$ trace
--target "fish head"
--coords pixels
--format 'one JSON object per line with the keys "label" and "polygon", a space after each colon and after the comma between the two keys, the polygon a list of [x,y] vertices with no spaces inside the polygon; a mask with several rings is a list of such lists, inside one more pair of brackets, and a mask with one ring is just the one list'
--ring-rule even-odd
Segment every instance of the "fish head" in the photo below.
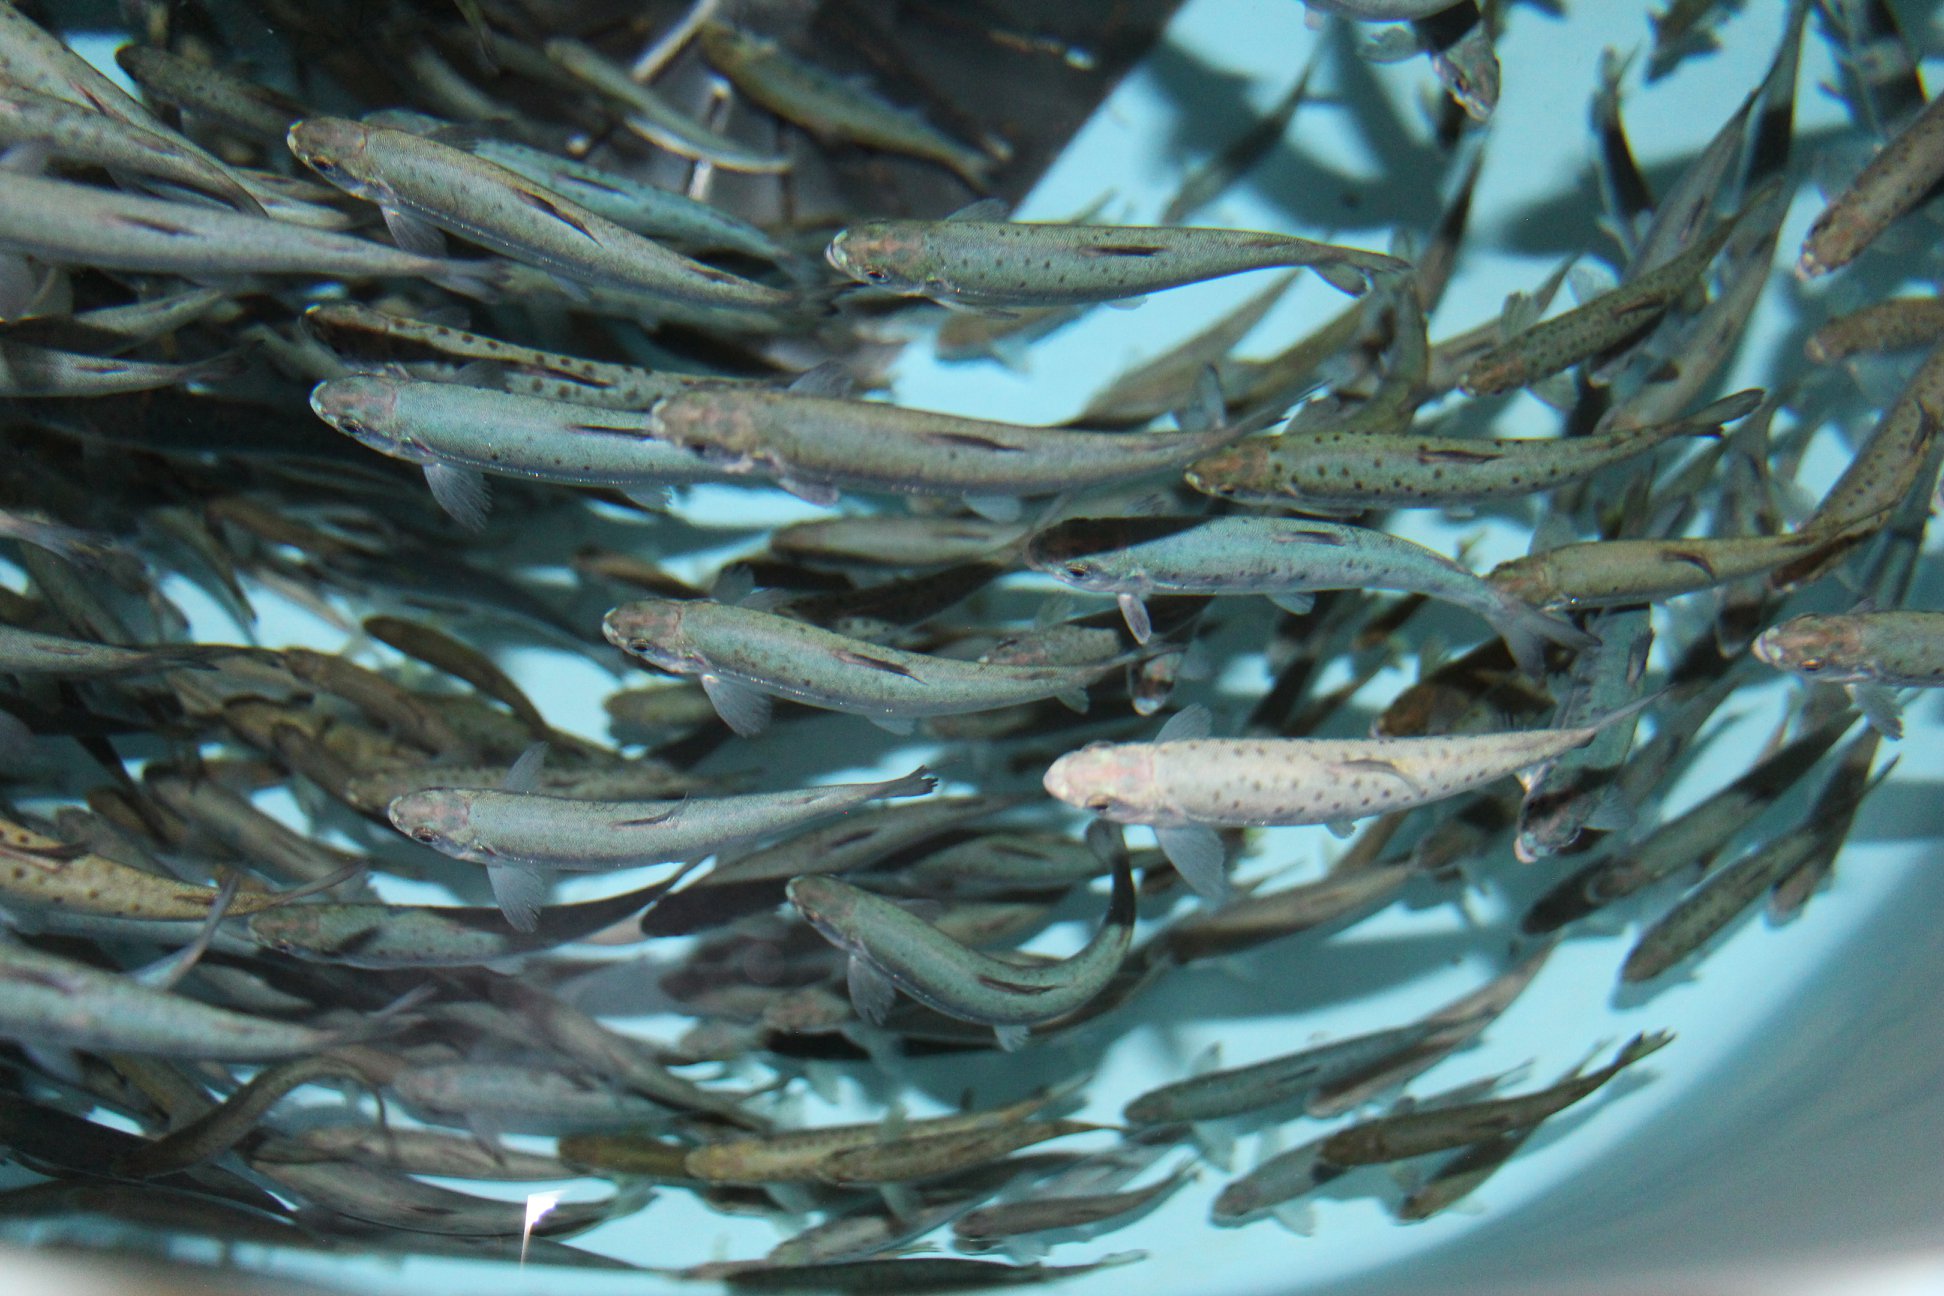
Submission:
{"label": "fish head", "polygon": [[1155,807],[1152,744],[1097,742],[1056,759],[1043,775],[1044,790],[1057,799],[1080,808],[1094,811],[1117,823],[1147,823],[1155,821]]}
{"label": "fish head", "polygon": [[1571,606],[1575,601],[1559,590],[1545,552],[1510,559],[1500,564],[1486,577],[1490,584],[1504,594],[1541,609],[1562,605]]}
{"label": "fish head", "polygon": [[1857,622],[1847,617],[1808,614],[1795,617],[1763,631],[1750,648],[1755,657],[1770,667],[1820,682],[1848,682],[1862,677],[1846,668],[1863,651]]}
{"label": "fish head", "polygon": [[1111,567],[1103,561],[1103,554],[1113,551],[1102,543],[1094,528],[1060,523],[1036,533],[1026,545],[1022,560],[1032,569],[1053,576],[1062,583],[1080,589],[1104,592],[1118,591],[1123,588],[1120,578],[1126,573],[1119,567]]}
{"label": "fish head", "polygon": [[747,473],[764,466],[779,471],[783,465],[773,453],[766,453],[765,440],[746,410],[727,399],[713,398],[711,393],[699,391],[660,397],[646,411],[644,422],[652,438],[693,454],[704,463],[728,472]]}
{"label": "fish head", "polygon": [[400,429],[395,415],[398,392],[395,382],[376,376],[356,375],[322,382],[313,389],[309,402],[315,414],[335,429],[385,455],[422,464],[434,458],[425,446]]}
{"label": "fish head", "polygon": [[327,181],[351,193],[363,195],[369,187],[364,161],[372,129],[360,123],[341,118],[322,117],[299,120],[291,125],[287,133],[287,146],[292,154]]}
{"label": "fish head", "polygon": [[839,232],[825,250],[828,264],[850,278],[898,295],[920,295],[926,291],[926,241],[920,226],[916,222],[874,221],[853,225]]}
{"label": "fish head", "polygon": [[681,601],[646,597],[610,610],[603,619],[603,634],[611,644],[664,670],[683,675],[701,674],[709,669],[709,662],[691,643],[682,625],[684,608]]}
{"label": "fish head", "polygon": [[855,889],[835,879],[817,874],[806,874],[790,880],[786,888],[787,898],[810,925],[836,944],[843,945],[854,909]]}
{"label": "fish head", "polygon": [[316,946],[321,927],[315,917],[303,911],[309,906],[290,905],[279,909],[267,910],[250,916],[246,924],[251,940],[259,946],[290,955]]}
{"label": "fish head", "polygon": [[448,854],[453,854],[468,849],[474,841],[470,823],[470,796],[462,789],[434,788],[407,793],[392,800],[387,809],[388,818],[398,831],[418,842]]}
{"label": "fish head", "polygon": [[1253,498],[1246,485],[1262,481],[1270,465],[1268,439],[1252,439],[1225,448],[1193,462],[1184,473],[1185,479],[1193,490],[1221,499]]}

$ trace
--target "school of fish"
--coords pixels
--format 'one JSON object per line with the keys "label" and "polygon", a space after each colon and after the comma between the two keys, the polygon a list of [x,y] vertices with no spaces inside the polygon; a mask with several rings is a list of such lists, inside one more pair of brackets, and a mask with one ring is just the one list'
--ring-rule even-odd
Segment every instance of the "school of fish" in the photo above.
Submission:
{"label": "school of fish", "polygon": [[[1937,239],[1944,117],[1886,0],[1790,0],[1764,76],[1695,153],[1641,168],[1622,102],[1741,36],[1735,3],[1670,0],[1586,90],[1597,184],[1566,266],[1471,320],[1439,305],[1488,232],[1467,225],[1501,97],[1520,85],[1495,42],[1538,9],[1468,0],[1305,0],[1315,55],[1148,215],[1114,197],[1063,220],[1012,220],[1009,204],[1053,159],[1008,103],[974,103],[899,54],[909,34],[997,65],[1025,93],[1094,66],[1067,16],[1010,20],[1011,5],[663,2],[586,8],[534,0],[127,0],[114,77],[82,57],[58,5],[0,0],[0,1151],[0,1237],[241,1265],[259,1253],[436,1255],[778,1291],[915,1293],[1056,1282],[1139,1260],[1162,1245],[1146,1217],[1192,1207],[1206,1227],[1319,1227],[1314,1190],[1373,1198],[1410,1223],[1469,1199],[1555,1114],[1639,1103],[1632,1084],[1685,1066],[1672,1032],[1566,1041],[1550,1082],[1465,1064],[1566,941],[1630,933],[1604,994],[1644,997],[1687,977],[1754,911],[1784,923],[1834,880],[1849,832],[1895,764],[1907,707],[1944,683],[1944,609],[1922,607],[1944,444],[1944,307],[1895,270]],[[1353,954],[1326,938],[1397,906],[1466,914],[1468,989],[1437,1007],[1318,1039],[1293,1009],[1284,1049],[1208,1047],[1139,1092],[1105,1092],[1094,1076],[1125,1040],[1197,1027],[1175,987],[1232,972],[1264,996]],[[1263,170],[1345,78],[1418,57],[1434,108],[1397,141],[1418,217],[1379,211],[1340,239],[1192,222]],[[901,350],[1017,367],[1093,310],[1138,307],[1166,348],[1096,388],[1073,420],[910,408],[890,378]],[[1669,795],[1749,690],[1785,697],[1783,721],[1701,794]],[[1805,327],[1761,386],[1729,386],[1758,303],[1794,291]],[[672,1196],[716,1217],[765,1216],[786,1235],[765,1255],[657,1225]],[[1815,42],[1834,53],[1846,130],[1811,142],[1796,127]],[[1171,290],[1248,274],[1254,295],[1195,331],[1170,316]],[[1493,566],[1408,524],[1426,513],[1530,537]],[[1304,824],[1347,838],[1297,881],[1265,832]],[[1810,441],[1835,428],[1847,458],[1819,479]],[[1330,289],[1298,325],[1283,307],[1312,275]],[[608,731],[555,709],[564,696],[604,710]],[[1792,202],[1814,212],[1797,247],[1783,240]],[[1505,435],[1515,408],[1554,434]]]}

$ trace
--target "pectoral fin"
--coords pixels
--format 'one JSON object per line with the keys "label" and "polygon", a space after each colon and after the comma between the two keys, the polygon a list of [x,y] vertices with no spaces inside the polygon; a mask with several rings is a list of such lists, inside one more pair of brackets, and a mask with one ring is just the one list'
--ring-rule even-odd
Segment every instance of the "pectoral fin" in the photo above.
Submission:
{"label": "pectoral fin", "polygon": [[699,677],[705,693],[721,719],[737,736],[750,737],[763,731],[771,719],[771,701],[768,696],[747,685],[711,674],[704,674]]}
{"label": "pectoral fin", "polygon": [[380,210],[388,231],[400,249],[421,256],[442,258],[448,254],[446,239],[441,230],[423,219],[391,207],[381,206]]}
{"label": "pectoral fin", "polygon": [[846,971],[847,986],[853,1006],[860,1018],[873,1025],[882,1026],[896,1000],[896,988],[892,981],[874,965],[855,954],[848,959]]}
{"label": "pectoral fin", "polygon": [[490,506],[490,490],[484,477],[477,469],[441,462],[424,464],[423,470],[427,483],[439,505],[460,525],[471,531],[483,531]]}
{"label": "pectoral fin", "polygon": [[489,864],[487,873],[497,904],[512,926],[523,933],[536,930],[538,912],[545,902],[551,883],[551,873],[537,866],[522,863]]}
{"label": "pectoral fin", "polygon": [[1901,739],[1903,732],[1900,706],[1892,690],[1881,685],[1865,683],[1854,683],[1846,686],[1849,696],[1872,727],[1885,737],[1894,740]]}
{"label": "pectoral fin", "polygon": [[1212,905],[1219,905],[1227,899],[1229,888],[1225,870],[1225,849],[1218,834],[1207,825],[1189,824],[1156,828],[1156,836],[1161,849],[1182,877],[1195,892]]}

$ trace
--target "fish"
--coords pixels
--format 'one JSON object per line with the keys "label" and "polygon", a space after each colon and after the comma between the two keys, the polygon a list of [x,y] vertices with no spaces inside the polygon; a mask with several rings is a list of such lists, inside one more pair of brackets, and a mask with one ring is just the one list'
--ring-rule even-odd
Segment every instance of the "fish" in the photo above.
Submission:
{"label": "fish", "polygon": [[1150,1090],[1126,1104],[1122,1117],[1131,1124],[1150,1125],[1215,1120],[1259,1111],[1297,1100],[1313,1100],[1308,1114],[1323,1118],[1342,1110],[1340,1094],[1349,1089],[1365,1098],[1372,1075],[1383,1076],[1386,1084],[1402,1084],[1408,1076],[1395,1073],[1399,1057],[1409,1057],[1415,1070],[1424,1070],[1477,1035],[1531,981],[1549,950],[1543,950],[1501,978],[1414,1022],[1308,1047],[1246,1066],[1208,1072]]}
{"label": "fish", "polygon": [[873,1259],[800,1265],[711,1267],[693,1276],[716,1280],[735,1290],[801,1292],[894,1293],[918,1296],[925,1293],[982,1290],[989,1287],[1038,1284],[1061,1280],[1141,1258],[1144,1253],[1134,1252],[1076,1265],[1014,1264],[958,1258],[928,1258]]}
{"label": "fish", "polygon": [[658,1125],[672,1116],[670,1107],[582,1072],[552,1065],[485,1062],[456,1062],[402,1067],[388,1079],[389,1088],[404,1105],[427,1120],[467,1125],[477,1130],[551,1134],[627,1131]]}
{"label": "fish", "polygon": [[1656,269],[1510,337],[1473,363],[1458,384],[1467,395],[1490,396],[1532,385],[1643,332],[1685,297],[1742,221],[1767,194],[1753,201],[1737,217],[1722,221],[1683,252]]}
{"label": "fish", "polygon": [[[1854,723],[1855,715],[1847,711],[1808,730],[1758,761],[1721,789],[1628,843],[1624,849],[1604,852],[1557,883],[1534,902],[1521,920],[1522,931],[1534,935],[1550,932],[1613,903],[1683,869],[1698,866],[1704,868],[1762,811],[1787,793]],[[1658,763],[1656,774],[1666,768],[1666,762]]]}
{"label": "fish", "polygon": [[512,1181],[536,1181],[575,1178],[577,1170],[552,1156],[501,1147],[484,1149],[476,1139],[433,1130],[391,1126],[381,1129],[350,1124],[313,1127],[291,1136],[266,1139],[251,1150],[254,1158],[271,1162],[346,1161],[376,1169],[439,1177]]}
{"label": "fish", "polygon": [[1022,1148],[1074,1134],[1097,1131],[1106,1127],[1069,1119],[1024,1120],[981,1130],[891,1138],[865,1146],[833,1152],[816,1163],[817,1179],[836,1187],[858,1187],[936,1178],[986,1165]]}
{"label": "fish", "polygon": [[566,279],[711,306],[771,309],[792,305],[793,294],[748,280],[677,254],[483,158],[408,132],[369,126],[345,119],[312,117],[291,125],[288,142],[293,155],[334,185],[380,206],[401,246],[429,249],[439,244],[430,229],[442,229]]}
{"label": "fish", "polygon": [[1576,482],[1647,453],[1680,436],[1721,436],[1722,424],[1750,413],[1760,402],[1764,393],[1753,390],[1734,394],[1677,419],[1658,424],[1619,427],[1585,436],[1511,439],[1387,435],[1344,431],[1294,432],[1245,441],[1189,465],[1186,478],[1192,487],[1222,499],[1334,513],[1353,513],[1379,507],[1453,507],[1534,494]]}
{"label": "fish", "polygon": [[526,693],[485,654],[438,629],[418,621],[382,614],[366,617],[360,624],[367,634],[397,650],[474,686],[479,692],[504,703],[538,739],[551,734],[550,726]]}
{"label": "fish", "polygon": [[298,960],[370,969],[496,965],[522,955],[584,939],[642,912],[666,892],[672,879],[603,899],[543,908],[528,932],[510,928],[498,906],[421,906],[367,902],[329,902],[282,906],[252,915],[245,927],[250,939],[260,947]]}
{"label": "fish", "polygon": [[1865,518],[1844,528],[1791,531],[1773,535],[1668,539],[1635,538],[1571,543],[1500,563],[1486,578],[1491,584],[1537,608],[1582,610],[1663,601],[1765,574],[1772,580],[1792,564],[1820,565],[1853,547],[1873,526],[1876,518]]}
{"label": "fish", "polygon": [[1796,273],[1802,280],[1814,279],[1850,264],[1897,220],[1915,207],[1944,175],[1944,103],[1934,98],[1914,119],[1895,134],[1843,191],[1833,198],[1811,224],[1797,262]]}
{"label": "fish", "polygon": [[280,139],[292,121],[305,115],[304,105],[223,69],[164,48],[130,43],[115,50],[115,63],[150,95],[189,110],[198,117],[246,135],[272,141]]}
{"label": "fish", "polygon": [[1396,899],[1416,870],[1411,867],[1392,864],[1327,876],[1320,880],[1270,892],[1258,892],[1233,899],[1215,909],[1200,909],[1173,923],[1156,937],[1156,962],[1187,964],[1221,958],[1277,940],[1326,927],[1333,928],[1383,908]]}
{"label": "fish", "polygon": [[1720,48],[1720,43],[1712,29],[1740,7],[1740,0],[1671,0],[1663,10],[1648,15],[1654,42],[1645,75],[1650,83],[1667,75],[1688,58],[1700,54],[1712,53]]}
{"label": "fish", "polygon": [[1408,271],[1408,263],[1390,256],[1273,233],[1174,226],[1147,227],[1014,222],[995,219],[991,208],[977,206],[945,221],[879,220],[851,224],[830,241],[825,257],[836,270],[878,291],[904,296],[924,296],[949,306],[979,310],[1122,301],[1152,292],[1257,269],[1307,265],[1342,292],[1362,292],[1376,277]]}
{"label": "fish", "polygon": [[903,567],[942,567],[951,563],[974,562],[1004,552],[1025,535],[1027,523],[996,523],[985,517],[940,517],[929,512],[890,516],[883,513],[851,513],[842,517],[817,517],[770,531],[770,552],[812,563],[857,563]]}
{"label": "fish", "polygon": [[1817,363],[1835,363],[1858,355],[1917,348],[1933,349],[1944,337],[1944,301],[1936,297],[1900,297],[1872,303],[1832,319],[1818,328],[1803,345],[1806,358]]}
{"label": "fish", "polygon": [[1215,739],[1207,737],[1208,713],[1195,707],[1178,713],[1152,743],[1098,743],[1060,757],[1049,766],[1042,780],[1050,796],[1118,823],[1150,824],[1163,850],[1185,877],[1203,879],[1197,890],[1219,892],[1224,850],[1213,828],[1338,823],[1441,800],[1548,761],[1654,703],[1650,695],[1585,726],[1458,736],[1384,739]]}
{"label": "fish", "polygon": [[235,212],[117,192],[72,182],[10,174],[0,196],[0,249],[27,253],[52,262],[203,278],[253,274],[318,275],[354,279],[394,276],[425,279],[476,297],[488,291],[497,269],[492,263],[422,255],[343,234]]}
{"label": "fish", "polygon": [[739,252],[789,267],[800,261],[799,255],[753,224],[728,211],[648,183],[626,173],[551,154],[528,145],[496,138],[482,129],[444,126],[431,132],[433,138],[505,168],[629,230],[651,238],[665,238],[698,250]]}
{"label": "fish", "polygon": [[1210,325],[1162,353],[1122,373],[1093,394],[1074,422],[1083,426],[1090,423],[1139,423],[1189,405],[1204,370],[1213,364],[1219,379],[1230,352],[1254,329],[1295,283],[1298,275],[1293,272],[1276,279]]}
{"label": "fish", "polygon": [[[685,1176],[713,1184],[761,1186],[782,1183],[816,1183],[818,1166],[829,1156],[882,1143],[891,1134],[906,1138],[923,1138],[1004,1128],[1032,1117],[1059,1097],[1057,1093],[1040,1093],[1002,1107],[937,1117],[802,1128],[718,1140],[682,1149],[678,1165]],[[642,1147],[651,1165],[659,1165],[664,1152],[654,1147]],[[576,1140],[570,1159],[579,1159],[588,1149]]]}
{"label": "fish", "polygon": [[898,990],[945,1015],[997,1028],[1002,1046],[1010,1050],[1024,1043],[1025,1028],[1073,1012],[1100,993],[1122,965],[1132,941],[1136,913],[1133,876],[1124,857],[1116,855],[1109,909],[1093,939],[1071,958],[1043,965],[1019,964],[978,953],[954,941],[894,903],[829,876],[809,874],[790,881],[788,899],[819,933],[849,955],[849,981],[853,1001],[864,1020],[881,1023]]}
{"label": "fish", "polygon": [[1121,1192],[1066,1193],[1037,1195],[977,1208],[962,1215],[952,1223],[954,1244],[964,1250],[984,1250],[1017,1245],[1017,1240],[1033,1234],[1085,1230],[1084,1236],[1095,1236],[1102,1226],[1121,1227],[1174,1193],[1194,1175],[1190,1168],[1184,1167],[1150,1185]]}
{"label": "fish", "polygon": [[1621,983],[1631,985],[1652,981],[1693,954],[1749,907],[1760,894],[1834,844],[1826,831],[1816,824],[1802,824],[1781,832],[1715,873],[1642,931],[1627,955],[1620,970]]}
{"label": "fish", "polygon": [[349,1162],[290,1163],[258,1159],[247,1163],[273,1187],[326,1211],[391,1230],[459,1238],[533,1240],[536,1257],[540,1241],[585,1231],[612,1218],[622,1218],[640,1211],[654,1195],[645,1184],[619,1188],[612,1196],[594,1201],[563,1200],[535,1219],[528,1202],[493,1199],[453,1191],[404,1176]]}
{"label": "fish", "polygon": [[[1843,471],[1798,530],[1814,534],[1840,535],[1856,529],[1867,533],[1887,519],[1916,485],[1944,423],[1944,344],[1942,340],[1925,356],[1898,397],[1882,415]],[[1788,590],[1815,578],[1825,570],[1834,554],[1810,553],[1781,564],[1769,577],[1770,589]]]}
{"label": "fish", "polygon": [[676,109],[666,99],[583,43],[558,36],[545,42],[545,59],[573,78],[628,108],[623,125],[651,143],[674,154],[732,172],[772,175],[788,172],[793,164],[788,154],[750,147],[710,129],[704,123]]}
{"label": "fish", "polygon": [[168,134],[168,127],[136,98],[49,32],[25,16],[10,0],[0,0],[0,80],[8,85],[71,103],[156,134]]}
{"label": "fish", "polygon": [[206,1114],[123,1156],[114,1167],[117,1174],[143,1180],[183,1170],[221,1155],[241,1142],[282,1098],[299,1087],[325,1079],[349,1079],[376,1090],[377,1076],[385,1075],[390,1059],[375,1050],[345,1049],[280,1063],[260,1070],[251,1080]]}
{"label": "fish", "polygon": [[310,408],[326,424],[381,454],[419,465],[438,505],[463,526],[476,530],[484,528],[491,500],[486,474],[584,486],[605,486],[637,493],[654,503],[670,485],[721,480],[726,474],[690,454],[644,435],[640,416],[573,403],[439,382],[417,382],[370,375],[355,375],[321,382],[311,391]]}
{"label": "fish", "polygon": [[603,801],[556,797],[524,789],[530,778],[517,764],[504,789],[432,788],[403,795],[390,803],[386,814],[398,832],[454,858],[485,865],[497,900],[515,929],[531,932],[555,871],[605,871],[697,859],[734,844],[795,829],[876,799],[924,795],[936,781],[923,767],[902,778],[866,784],[832,785],[805,790],[677,800]]}
{"label": "fish", "polygon": [[745,1130],[767,1131],[771,1122],[743,1106],[745,1095],[704,1088],[672,1072],[656,1058],[651,1044],[612,1030],[578,1008],[513,976],[497,977],[490,984],[490,997],[533,1029],[537,1038],[577,1065],[667,1107],[706,1114]]}
{"label": "fish", "polygon": [[1811,683],[1844,684],[1874,725],[1893,739],[1902,736],[1891,689],[1906,687],[1930,688],[1944,686],[1944,613],[1919,610],[1888,610],[1837,614],[1801,614],[1764,630],[1755,640],[1751,650],[1758,661]]}
{"label": "fish", "polygon": [[599,361],[523,346],[433,322],[387,314],[351,301],[319,302],[304,313],[304,328],[343,356],[349,367],[381,376],[426,378],[515,394],[619,410],[643,410],[657,398],[698,383],[733,384],[750,380],[724,375],[700,375]]}
{"label": "fish", "polygon": [[1403,1159],[1456,1148],[1538,1123],[1600,1089],[1617,1075],[1672,1042],[1673,1036],[1664,1032],[1634,1036],[1607,1066],[1532,1094],[1376,1118],[1325,1137],[1316,1151],[1318,1160],[1343,1169]]}
{"label": "fish", "polygon": [[1294,116],[1309,96],[1309,85],[1326,47],[1320,43],[1292,84],[1268,111],[1216,153],[1199,164],[1182,181],[1160,216],[1161,225],[1175,225],[1200,210],[1252,169],[1283,139]]}
{"label": "fish", "polygon": [[268,215],[234,170],[178,135],[147,129],[71,102],[22,88],[0,88],[0,142],[12,148],[40,149],[53,157],[120,170],[186,186],[219,197],[245,215]]}
{"label": "fish", "polygon": [[[1633,741],[1632,727],[1623,725],[1608,729],[1587,746],[1564,754],[1534,782],[1521,803],[1513,850],[1520,862],[1530,863],[1573,847],[1587,828],[1609,830],[1629,824],[1633,810],[1621,797],[1616,774]],[[1610,612],[1593,623],[1590,631],[1600,636],[1600,647],[1583,653],[1575,661],[1571,681],[1562,699],[1558,724],[1568,727],[1590,721],[1621,706],[1640,691],[1653,639],[1651,621],[1644,609]]]}
{"label": "fish", "polygon": [[147,987],[134,979],[11,943],[0,947],[0,1036],[43,1049],[99,1050],[210,1061],[257,1062],[312,1055],[382,1029],[382,1019],[347,1032],[278,1021],[208,1005],[186,996]]}
{"label": "fish", "polygon": [[968,714],[1050,697],[1083,706],[1085,686],[1121,664],[1118,658],[1081,667],[1033,667],[975,663],[899,650],[844,636],[754,608],[705,600],[641,599],[611,610],[603,620],[603,632],[614,645],[670,673],[698,676],[725,724],[745,737],[766,727],[772,696],[867,717],[897,733],[918,717]]}
{"label": "fish", "polygon": [[1267,1157],[1246,1174],[1224,1186],[1211,1206],[1210,1222],[1223,1226],[1238,1224],[1266,1211],[1290,1219],[1299,1232],[1309,1231],[1305,1212],[1286,1208],[1286,1203],[1339,1176],[1343,1170],[1320,1156],[1323,1139],[1315,1139]]}
{"label": "fish", "polygon": [[1040,531],[1027,543],[1025,564],[1077,589],[1115,594],[1136,640],[1146,641],[1150,628],[1142,597],[1150,593],[1265,594],[1288,612],[1307,611],[1314,592],[1339,589],[1388,589],[1427,595],[1474,612],[1496,629],[1523,670],[1536,675],[1542,670],[1545,642],[1580,648],[1592,642],[1581,630],[1498,591],[1460,565],[1427,548],[1374,529],[1306,519],[1255,516],[1065,519]]}
{"label": "fish", "polygon": [[222,658],[246,650],[222,645],[163,644],[150,646],[129,646],[92,642],[0,624],[0,670],[10,674],[45,676],[60,679],[95,679],[187,669],[206,670]]}
{"label": "fish", "polygon": [[984,194],[992,189],[994,168],[1004,162],[1010,150],[989,150],[965,145],[925,122],[918,114],[894,107],[871,91],[790,54],[779,42],[750,34],[725,22],[703,22],[696,36],[703,56],[752,101],[827,142],[856,144],[931,161],[950,170],[974,190]]}
{"label": "fish", "polygon": [[657,448],[689,455],[691,471],[770,480],[811,503],[832,505],[844,489],[961,498],[997,521],[1012,521],[1020,512],[1019,498],[1110,484],[1178,467],[1253,430],[1250,424],[1224,422],[1213,414],[1198,426],[1175,432],[1121,433],[1008,424],[795,390],[701,387],[656,399],[646,412],[645,425]]}

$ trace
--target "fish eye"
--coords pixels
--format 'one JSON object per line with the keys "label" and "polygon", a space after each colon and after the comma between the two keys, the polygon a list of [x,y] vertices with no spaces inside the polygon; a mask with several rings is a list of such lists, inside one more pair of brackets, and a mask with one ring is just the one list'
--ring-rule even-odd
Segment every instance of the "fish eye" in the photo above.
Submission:
{"label": "fish eye", "polygon": [[421,843],[434,843],[438,838],[438,834],[434,829],[428,826],[420,826],[411,830],[410,836]]}
{"label": "fish eye", "polygon": [[1819,672],[1823,669],[1825,664],[1824,659],[1816,656],[1810,656],[1802,659],[1797,665],[1797,670],[1811,674]]}
{"label": "fish eye", "polygon": [[646,654],[653,646],[652,641],[642,636],[628,639],[626,646],[628,651],[638,654]]}
{"label": "fish eye", "polygon": [[863,276],[868,282],[881,285],[889,282],[891,277],[887,271],[874,267],[867,267],[862,269]]}
{"label": "fish eye", "polygon": [[1086,798],[1083,806],[1087,809],[1097,811],[1104,811],[1110,808],[1114,803],[1112,796],[1105,793],[1096,793]]}
{"label": "fish eye", "polygon": [[1065,569],[1069,576],[1076,578],[1084,578],[1091,574],[1092,568],[1090,564],[1078,561],[1065,563]]}

